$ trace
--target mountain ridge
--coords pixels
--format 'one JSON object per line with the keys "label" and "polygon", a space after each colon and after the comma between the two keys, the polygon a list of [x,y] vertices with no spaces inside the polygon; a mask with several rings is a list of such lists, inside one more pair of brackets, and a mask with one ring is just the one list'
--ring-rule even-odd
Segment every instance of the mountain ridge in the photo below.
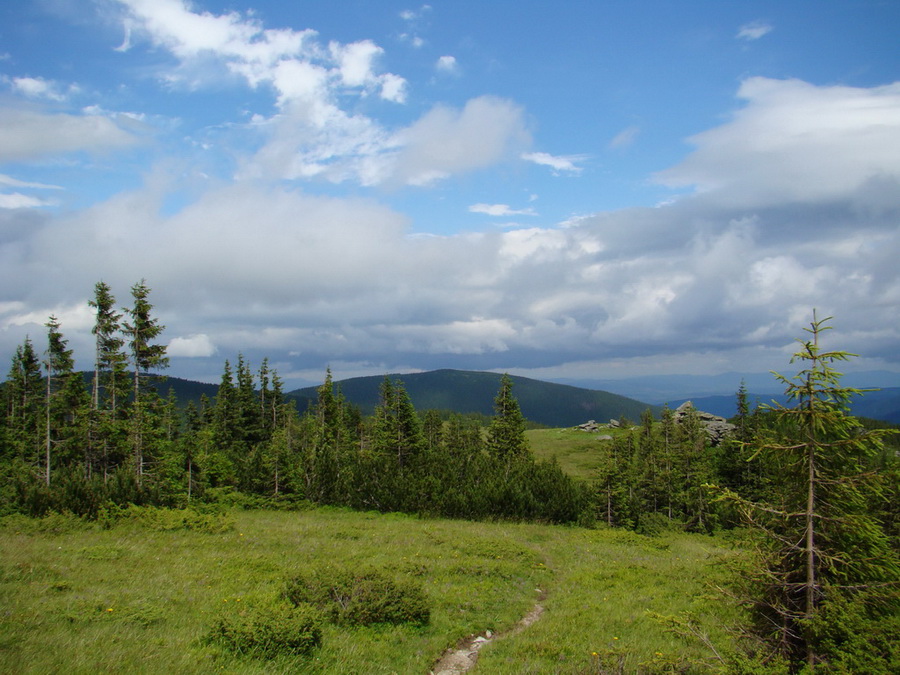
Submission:
{"label": "mountain ridge", "polygon": [[[447,369],[418,373],[396,374],[358,377],[335,381],[335,385],[351,403],[360,407],[364,413],[370,413],[377,403],[379,388],[385,377],[401,381],[416,410],[436,409],[467,413],[493,414],[493,401],[500,387],[501,373]],[[593,419],[601,421],[623,417],[636,421],[648,407],[656,414],[661,407],[609,392],[510,375],[513,385],[513,394],[518,401],[524,417],[530,421],[552,427],[568,427]],[[314,401],[317,387],[306,387],[287,393],[299,401]]]}

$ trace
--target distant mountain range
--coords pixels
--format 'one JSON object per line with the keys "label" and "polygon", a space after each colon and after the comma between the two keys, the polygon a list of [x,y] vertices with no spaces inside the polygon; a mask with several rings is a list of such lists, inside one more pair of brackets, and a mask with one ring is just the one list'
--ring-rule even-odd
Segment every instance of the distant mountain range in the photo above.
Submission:
{"label": "distant mountain range", "polygon": [[[858,417],[863,417],[885,421],[895,424],[900,424],[900,388],[895,387],[871,391],[853,399],[850,406],[852,414]],[[736,395],[718,396],[695,397],[687,399],[677,399],[667,404],[672,408],[676,407],[686,400],[691,400],[694,406],[698,409],[727,418],[736,414]],[[748,393],[748,400],[752,409],[756,404],[770,404],[774,402],[786,404],[786,399],[782,394],[772,395],[761,395]]]}
{"label": "distant mountain range", "polygon": [[[650,408],[657,416],[664,403],[673,408],[690,399],[696,408],[727,418],[736,414],[736,391],[744,380],[751,406],[758,403],[785,402],[771,375],[733,373],[708,378],[700,376],[669,376],[597,381],[618,392],[512,376],[513,393],[518,400],[524,416],[530,421],[552,427],[574,426],[592,419],[602,422],[623,417],[637,422],[644,410]],[[432,408],[466,413],[493,414],[493,400],[499,388],[501,375],[497,373],[455,370],[438,370],[423,373],[391,374],[391,378],[401,380],[416,409],[422,411]],[[885,386],[897,374],[877,372],[844,377],[842,382],[848,386],[867,387],[884,386],[855,399],[852,405],[854,415],[900,424],[900,387]],[[374,410],[384,375],[346,379],[336,382],[347,399],[368,415]],[[162,397],[172,388],[182,406],[192,399],[197,404],[204,393],[213,402],[219,386],[169,376],[157,386]],[[293,390],[286,394],[296,400],[298,410],[303,412],[316,402],[316,386]]]}

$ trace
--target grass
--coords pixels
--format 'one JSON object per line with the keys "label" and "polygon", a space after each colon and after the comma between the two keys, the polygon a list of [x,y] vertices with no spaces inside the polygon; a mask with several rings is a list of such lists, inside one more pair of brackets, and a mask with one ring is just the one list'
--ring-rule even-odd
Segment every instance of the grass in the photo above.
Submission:
{"label": "grass", "polygon": [[599,450],[604,442],[598,438],[603,435],[615,436],[625,431],[620,429],[604,429],[598,433],[587,432],[572,428],[528,430],[525,435],[536,458],[545,460],[556,459],[563,471],[567,474],[580,480],[588,481],[594,478],[594,471],[599,463]]}
{"label": "grass", "polygon": [[[605,659],[622,659],[632,673],[639,663],[705,656],[703,649],[669,634],[648,613],[697,612],[714,638],[721,639],[721,609],[707,599],[704,581],[712,573],[709,562],[728,554],[722,540],[680,533],[649,538],[627,532],[525,524],[479,523],[317,509],[303,512],[232,511],[234,529],[216,533],[150,529],[140,522],[123,522],[107,530],[88,528],[60,517],[49,525],[7,518],[0,528],[0,672],[9,673],[372,673],[425,674],[444,650],[472,633],[508,631],[543,597],[544,615],[528,629],[489,644],[481,651],[476,673],[599,673]],[[236,655],[203,640],[222,613],[272,601],[292,574],[331,564],[374,567],[422,583],[431,604],[431,622],[426,626],[324,627],[322,645],[309,656],[282,656],[269,660]]]}

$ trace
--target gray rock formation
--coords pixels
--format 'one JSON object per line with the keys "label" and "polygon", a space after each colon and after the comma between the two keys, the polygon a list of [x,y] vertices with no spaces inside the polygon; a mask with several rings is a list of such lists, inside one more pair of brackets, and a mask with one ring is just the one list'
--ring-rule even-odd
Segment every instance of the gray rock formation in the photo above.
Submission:
{"label": "gray rock formation", "polygon": [[728,423],[724,418],[702,411],[695,409],[691,401],[686,401],[675,410],[673,415],[675,423],[683,423],[686,417],[693,412],[705,430],[713,446],[719,445],[725,437],[734,431],[735,425]]}

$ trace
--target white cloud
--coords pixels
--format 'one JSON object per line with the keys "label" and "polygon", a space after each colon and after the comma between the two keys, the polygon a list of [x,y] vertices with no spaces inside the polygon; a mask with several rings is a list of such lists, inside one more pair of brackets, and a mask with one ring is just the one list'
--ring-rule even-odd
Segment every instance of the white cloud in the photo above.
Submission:
{"label": "white cloud", "polygon": [[[9,354],[27,333],[37,335],[51,308],[67,311],[64,329],[82,360],[91,357],[90,313],[79,314],[98,278],[110,283],[124,306],[131,283],[146,277],[175,355],[187,357],[186,374],[220,370],[222,356],[242,352],[255,361],[268,354],[283,372],[304,372],[332,363],[366,364],[377,374],[405,365],[528,370],[579,364],[578,371],[626,364],[651,370],[704,361],[723,371],[752,358],[761,363],[793,342],[813,306],[833,316],[842,335],[852,326],[850,349],[897,365],[900,306],[899,159],[898,85],[862,89],[753,78],[740,86],[744,106],[731,119],[694,137],[695,152],[658,177],[672,187],[697,186],[697,193],[658,208],[630,209],[575,218],[564,225],[451,236],[409,237],[407,217],[371,200],[316,197],[282,185],[250,180],[218,186],[173,213],[166,187],[150,180],[144,189],[118,195],[87,210],[61,214],[22,208],[0,210],[0,350]],[[253,130],[268,134],[261,150],[241,167],[244,176],[354,179],[366,184],[419,184],[521,158],[561,171],[576,171],[581,157],[528,152],[529,136],[524,111],[512,101],[491,97],[472,99],[462,108],[438,106],[398,132],[343,109],[331,95],[339,82],[332,65],[285,57],[274,74],[285,97],[275,118],[257,118]],[[5,159],[30,158],[76,150],[125,147],[134,139],[103,116],[90,118],[0,110],[0,143]],[[469,210],[494,216],[529,215],[531,210],[484,202]],[[0,184],[20,192],[56,187],[0,175]],[[378,76],[361,65],[349,82]]]}
{"label": "white cloud", "polygon": [[536,164],[550,167],[556,172],[565,172],[575,174],[580,173],[583,169],[575,164],[586,159],[584,155],[555,156],[542,152],[528,152],[521,155],[522,159]]}
{"label": "white cloud", "polygon": [[47,114],[35,111],[0,107],[0,161],[15,161],[28,160],[50,155],[82,151],[99,152],[128,147],[137,143],[137,138],[106,117],[94,116],[83,117],[66,114]]}
{"label": "white cloud", "polygon": [[395,175],[403,182],[414,185],[425,185],[454,174],[480,169],[513,157],[530,142],[522,109],[509,100],[488,96],[483,96],[468,101],[463,109],[459,110],[444,106],[436,106],[411,126],[396,135],[396,142],[401,148],[398,155]]}
{"label": "white cloud", "polygon": [[68,94],[77,91],[77,87],[69,86],[65,92],[62,86],[58,83],[41,78],[23,77],[17,77],[9,79],[4,77],[3,79],[9,82],[12,90],[29,98],[42,99],[59,102],[66,100]]}
{"label": "white cloud", "polygon": [[435,69],[440,73],[449,74],[458,74],[458,64],[456,58],[451,55],[445,55],[440,57],[439,57],[435,65]]}
{"label": "white cloud", "polygon": [[53,185],[33,182],[22,181],[0,173],[0,185],[6,185],[11,187],[22,188],[47,189],[57,190],[62,189],[60,186]]}
{"label": "white cloud", "polygon": [[[900,146],[900,83],[866,89],[841,86],[817,86],[798,80],[779,80],[756,77],[743,81],[737,95],[747,103],[726,124],[696,135],[689,140],[697,147],[683,162],[656,175],[659,182],[672,187],[694,186],[696,190],[732,204],[759,205],[787,202],[843,199],[868,185],[872,191],[896,191],[900,175],[900,155],[893,150]],[[877,200],[890,197],[872,195]]]}
{"label": "white cloud", "polygon": [[202,334],[195,334],[185,337],[176,337],[171,340],[167,347],[167,355],[174,357],[186,357],[193,358],[214,356],[218,351],[208,335]]}
{"label": "white cloud", "polygon": [[[325,48],[317,42],[315,30],[267,29],[256,19],[233,12],[216,15],[208,12],[196,13],[182,0],[118,0],[129,12],[123,21],[129,35],[121,48],[134,48],[134,31],[144,33],[154,44],[165,48],[179,60],[179,67],[165,73],[164,80],[193,88],[203,87],[229,72],[244,78],[252,88],[267,83],[275,88],[279,104],[283,106],[298,98],[316,98],[320,105],[333,104],[334,98],[342,88],[358,89],[365,93],[376,90],[387,101],[404,102],[405,80],[396,74],[376,72],[374,66],[383,49],[369,40],[346,44],[331,41]],[[221,71],[216,79],[215,66]]]}
{"label": "white cloud", "polygon": [[492,204],[478,203],[468,207],[469,212],[485,214],[492,216],[506,216],[525,215],[530,216],[537,215],[534,209],[530,208],[520,209],[514,209],[505,204]]}
{"label": "white cloud", "polygon": [[749,41],[754,41],[759,39],[773,30],[773,26],[767,22],[761,21],[753,21],[741,26],[736,36],[737,38]]}
{"label": "white cloud", "polygon": [[35,197],[16,193],[0,193],[0,208],[11,209],[31,208],[47,206],[52,203]]}

